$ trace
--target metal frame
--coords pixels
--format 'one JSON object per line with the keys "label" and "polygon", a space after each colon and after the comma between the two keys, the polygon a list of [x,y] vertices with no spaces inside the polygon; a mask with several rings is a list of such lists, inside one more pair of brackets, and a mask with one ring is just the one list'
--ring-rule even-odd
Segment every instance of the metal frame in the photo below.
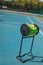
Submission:
{"label": "metal frame", "polygon": [[[40,62],[38,63],[43,62],[43,59],[40,61],[34,61],[32,60],[36,57],[39,58],[43,58],[43,57],[41,56],[34,56],[32,52],[33,45],[34,41],[34,38],[35,36],[26,37],[28,36],[22,36],[21,43],[20,47],[19,54],[16,58],[22,62],[23,63],[28,62],[26,61],[33,62]],[[24,55],[21,55],[22,47],[23,43],[23,39],[28,38],[32,37],[30,38],[32,38],[32,42],[31,47],[29,52],[24,54]],[[25,55],[27,55],[31,57],[30,59],[23,60],[22,57],[26,56]]]}

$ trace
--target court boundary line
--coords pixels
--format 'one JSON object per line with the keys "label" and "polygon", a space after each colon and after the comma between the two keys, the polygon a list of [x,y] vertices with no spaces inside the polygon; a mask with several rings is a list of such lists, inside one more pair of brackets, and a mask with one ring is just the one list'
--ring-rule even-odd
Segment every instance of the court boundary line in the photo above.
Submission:
{"label": "court boundary line", "polygon": [[[32,17],[38,21],[39,23],[43,24],[42,22],[39,22],[41,21],[33,16],[30,17]],[[33,23],[33,22],[32,21],[32,23]]]}
{"label": "court boundary line", "polygon": [[39,22],[42,24],[43,24],[43,22],[41,21],[37,18],[33,16],[32,17],[34,18]]}
{"label": "court boundary line", "polygon": [[[34,22],[28,17],[30,16],[27,16],[28,20],[33,24]],[[43,36],[43,33],[40,29],[39,31],[42,36]]]}

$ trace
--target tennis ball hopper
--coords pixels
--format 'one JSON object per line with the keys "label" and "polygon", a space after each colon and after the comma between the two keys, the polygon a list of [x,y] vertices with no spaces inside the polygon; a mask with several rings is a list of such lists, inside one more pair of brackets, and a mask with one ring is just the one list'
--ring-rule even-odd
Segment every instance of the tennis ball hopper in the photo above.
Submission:
{"label": "tennis ball hopper", "polygon": [[[34,61],[32,60],[36,57],[39,58],[43,58],[41,56],[34,56],[32,52],[33,45],[35,36],[39,33],[39,29],[38,25],[34,24],[22,24],[20,30],[20,31],[22,35],[21,43],[20,48],[19,54],[16,58],[22,62],[23,63],[28,62],[26,61],[33,62],[43,62],[43,59],[40,61]],[[30,51],[29,52],[24,54],[25,55],[21,55],[22,47],[24,37],[25,38],[32,38],[32,45],[31,43]],[[29,58],[25,60],[24,60],[21,58],[27,55],[28,55],[32,58]]]}

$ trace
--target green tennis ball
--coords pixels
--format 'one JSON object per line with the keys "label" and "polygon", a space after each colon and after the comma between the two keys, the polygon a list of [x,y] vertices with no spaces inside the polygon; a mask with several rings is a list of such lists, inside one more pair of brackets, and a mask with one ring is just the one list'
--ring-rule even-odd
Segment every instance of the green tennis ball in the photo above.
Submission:
{"label": "green tennis ball", "polygon": [[37,34],[38,34],[39,30],[39,27],[35,24],[23,24],[21,27],[21,31],[22,35],[27,36],[33,36]]}

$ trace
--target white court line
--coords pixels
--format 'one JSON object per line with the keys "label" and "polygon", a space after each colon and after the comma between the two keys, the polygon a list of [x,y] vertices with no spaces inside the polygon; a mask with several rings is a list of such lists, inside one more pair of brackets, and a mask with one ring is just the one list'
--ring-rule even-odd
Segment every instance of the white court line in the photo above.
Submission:
{"label": "white court line", "polygon": [[33,24],[34,23],[27,15],[28,20]]}
{"label": "white court line", "polygon": [[31,17],[33,17],[42,24],[43,24],[43,22],[39,20],[39,19],[33,16]]}
{"label": "white court line", "polygon": [[42,35],[43,37],[43,33],[40,29],[39,31]]}
{"label": "white court line", "polygon": [[[34,22],[30,19],[31,18],[27,16],[28,20],[33,24]],[[43,36],[43,33],[40,29],[39,31],[42,36]]]}

